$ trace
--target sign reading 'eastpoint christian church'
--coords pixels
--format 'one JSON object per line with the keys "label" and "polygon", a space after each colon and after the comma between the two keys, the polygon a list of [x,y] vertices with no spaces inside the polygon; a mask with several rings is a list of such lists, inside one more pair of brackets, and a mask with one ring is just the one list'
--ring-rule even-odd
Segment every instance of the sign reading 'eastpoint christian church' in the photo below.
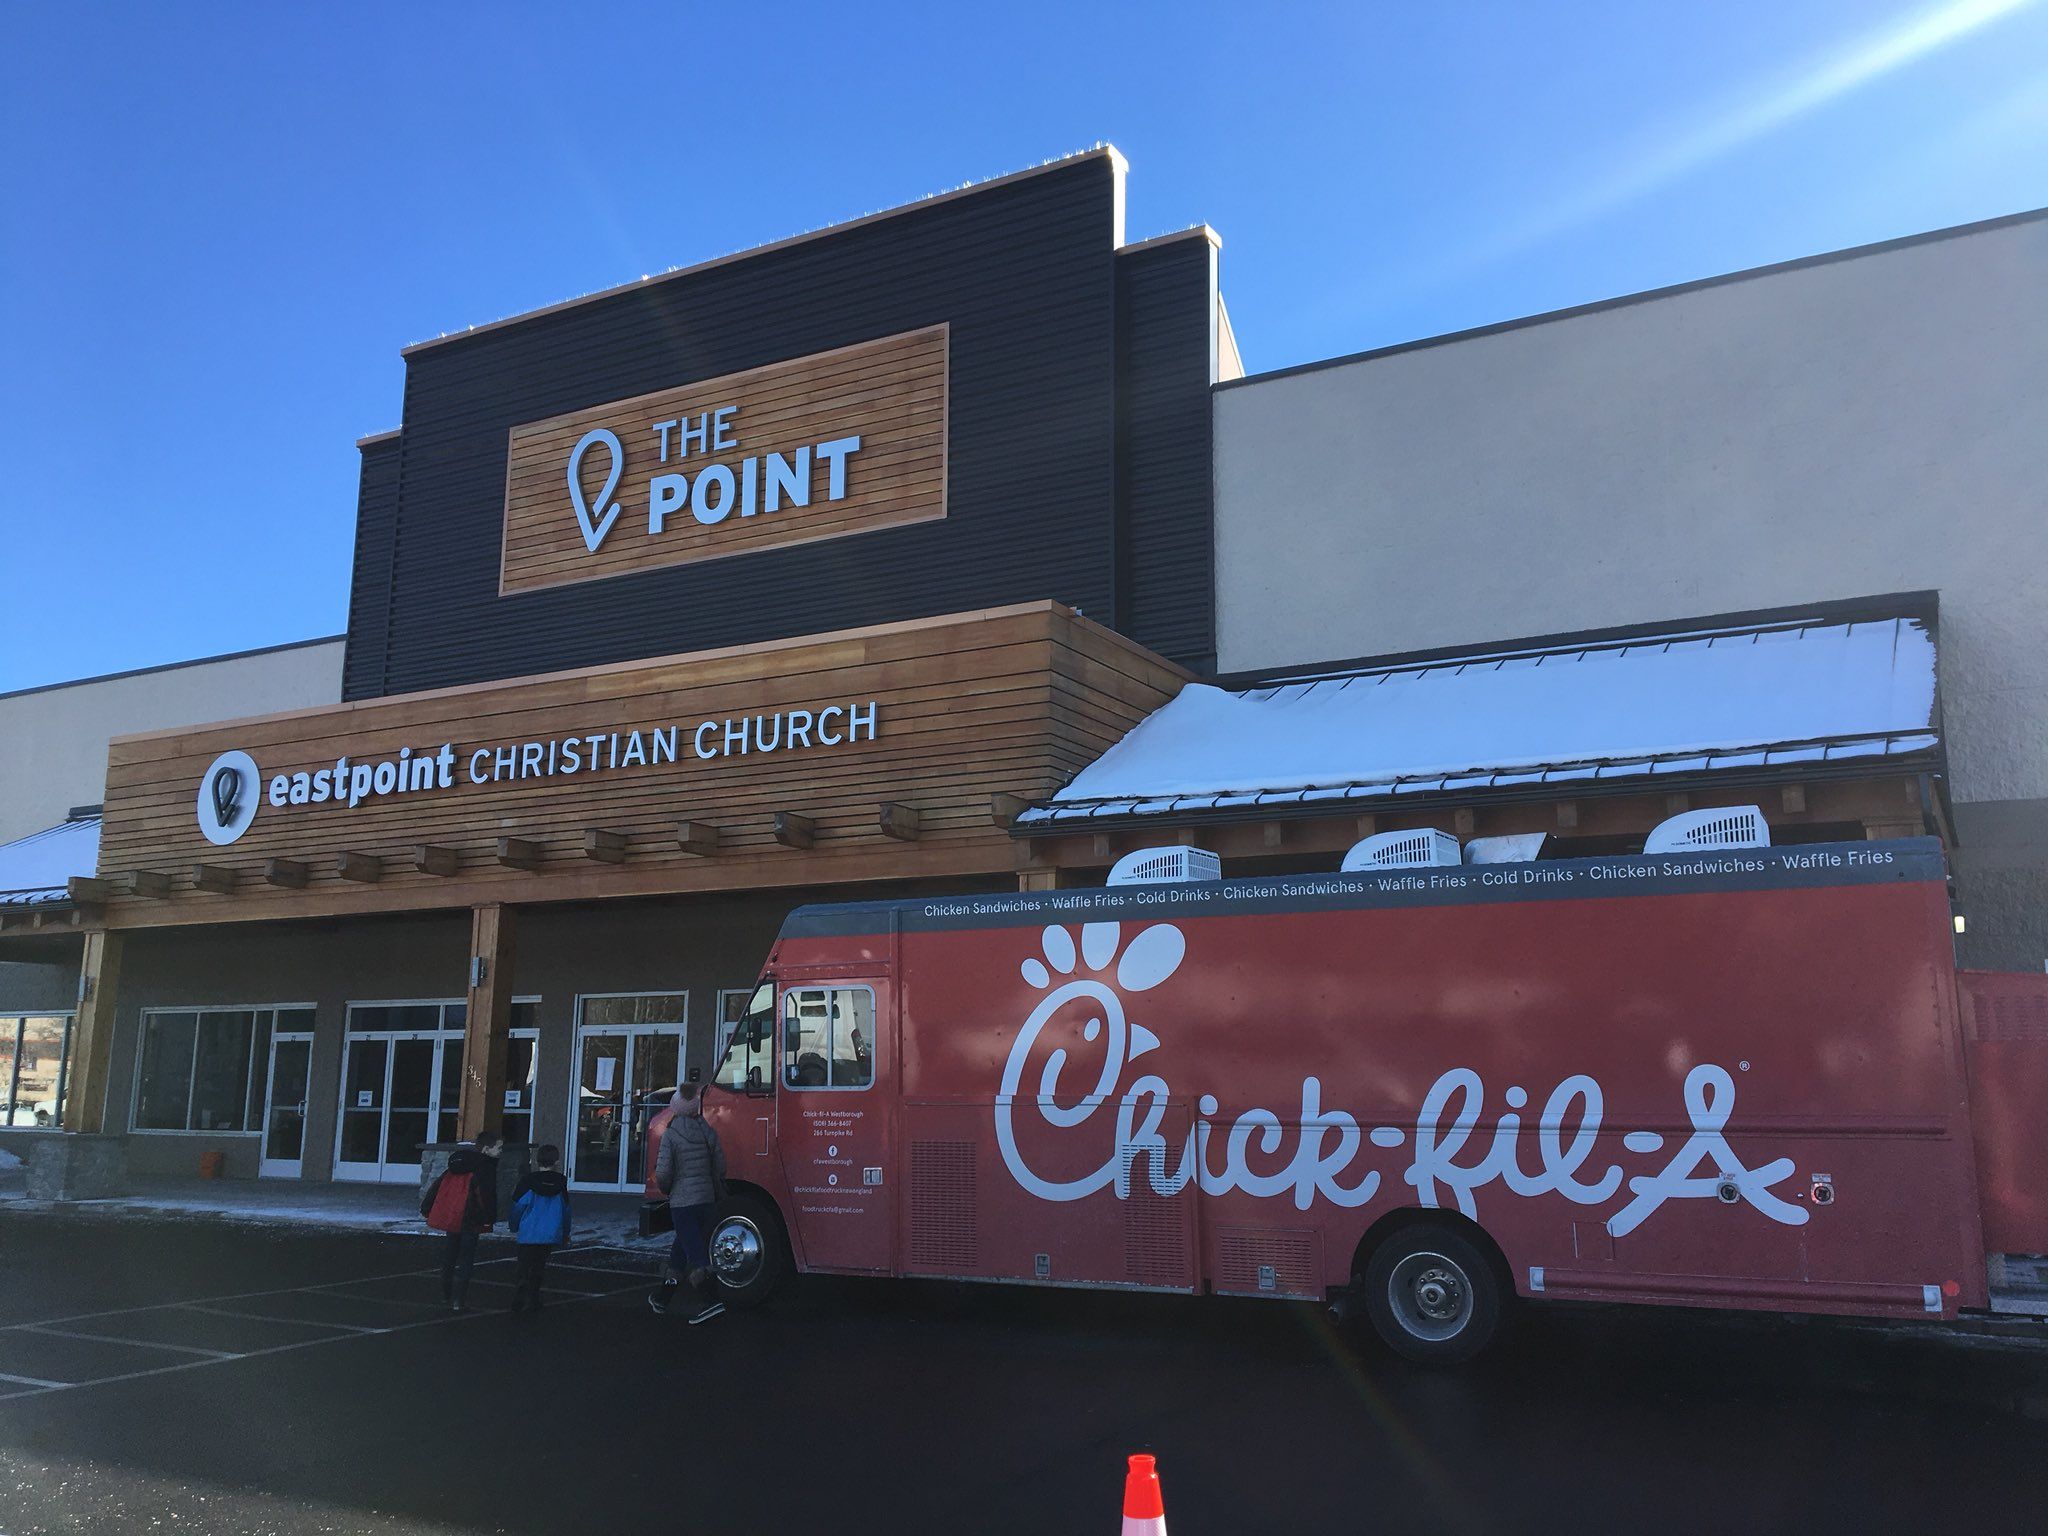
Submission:
{"label": "sign reading 'eastpoint christian church'", "polygon": [[259,799],[270,807],[328,806],[345,810],[394,796],[673,764],[684,754],[701,761],[798,748],[845,746],[876,739],[878,703],[873,700],[699,722],[691,729],[676,725],[605,730],[469,747],[450,742],[375,756],[339,755],[331,764],[267,774],[248,753],[236,748],[218,755],[203,774],[196,807],[200,830],[209,842],[221,847],[237,841],[254,821]]}
{"label": "sign reading 'eastpoint christian church'", "polygon": [[943,324],[521,425],[510,433],[500,590],[506,594],[942,518],[946,511],[946,431],[949,331]]}

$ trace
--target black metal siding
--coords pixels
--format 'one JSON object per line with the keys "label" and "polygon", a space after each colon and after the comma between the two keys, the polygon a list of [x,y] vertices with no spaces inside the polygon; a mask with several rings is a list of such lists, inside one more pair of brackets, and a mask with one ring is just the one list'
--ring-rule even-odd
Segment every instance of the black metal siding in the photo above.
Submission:
{"label": "black metal siding", "polygon": [[397,525],[400,439],[391,437],[362,446],[355,548],[343,672],[343,697],[348,700],[385,693],[386,631]]}
{"label": "black metal siding", "polygon": [[[1100,155],[978,193],[421,350],[408,357],[397,508],[386,530],[374,453],[366,454],[345,696],[356,698],[882,622],[1025,599],[1056,598],[1117,624],[1114,171]],[[517,423],[940,322],[951,322],[948,518],[937,522],[503,598],[497,594],[508,430]]]}
{"label": "black metal siding", "polygon": [[1118,257],[1118,490],[1123,542],[1121,629],[1152,650],[1201,672],[1212,672],[1215,664],[1211,381],[1213,372],[1216,249],[1207,238],[1192,237],[1132,250]]}

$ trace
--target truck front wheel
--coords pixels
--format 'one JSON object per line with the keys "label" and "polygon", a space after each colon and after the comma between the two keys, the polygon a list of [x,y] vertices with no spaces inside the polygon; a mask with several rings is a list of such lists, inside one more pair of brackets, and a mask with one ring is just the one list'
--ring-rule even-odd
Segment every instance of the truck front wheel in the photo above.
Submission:
{"label": "truck front wheel", "polygon": [[760,1199],[738,1193],[719,1202],[713,1211],[708,1238],[710,1269],[721,1300],[734,1309],[749,1309],[763,1303],[788,1272],[789,1258],[781,1227],[774,1214]]}
{"label": "truck front wheel", "polygon": [[1494,1265],[1469,1238],[1449,1227],[1423,1223],[1392,1232],[1373,1252],[1364,1277],[1365,1300],[1376,1331],[1393,1351],[1418,1363],[1446,1365],[1467,1362],[1488,1346],[1500,1323],[1503,1299]]}

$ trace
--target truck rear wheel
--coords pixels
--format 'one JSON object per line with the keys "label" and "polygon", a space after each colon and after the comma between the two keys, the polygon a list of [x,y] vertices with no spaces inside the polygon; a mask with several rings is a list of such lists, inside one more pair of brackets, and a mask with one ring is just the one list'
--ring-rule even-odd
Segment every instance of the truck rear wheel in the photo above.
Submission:
{"label": "truck rear wheel", "polygon": [[708,1237],[709,1267],[720,1298],[729,1307],[742,1310],[761,1305],[789,1271],[789,1256],[782,1229],[773,1211],[761,1200],[740,1193],[720,1201],[713,1210]]}
{"label": "truck rear wheel", "polygon": [[1392,1232],[1373,1252],[1364,1277],[1365,1300],[1376,1331],[1393,1351],[1417,1363],[1446,1365],[1464,1363],[1479,1354],[1493,1339],[1502,1317],[1503,1295],[1493,1262],[1468,1237],[1447,1226],[1421,1223]]}

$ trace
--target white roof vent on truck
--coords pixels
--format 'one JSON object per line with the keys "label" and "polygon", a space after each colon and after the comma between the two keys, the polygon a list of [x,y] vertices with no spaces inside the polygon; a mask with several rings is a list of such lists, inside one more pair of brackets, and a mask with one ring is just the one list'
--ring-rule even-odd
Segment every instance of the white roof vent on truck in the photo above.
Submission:
{"label": "white roof vent on truck", "polygon": [[1645,854],[1672,853],[1717,849],[1771,846],[1768,827],[1759,806],[1752,805],[1691,811],[1665,819],[1648,834],[1644,850]]}
{"label": "white roof vent on truck", "polygon": [[1473,838],[1464,847],[1464,860],[1469,865],[1534,861],[1538,857],[1548,834],[1538,833],[1510,834]]}
{"label": "white roof vent on truck", "polygon": [[1108,875],[1107,884],[1113,886],[1147,883],[1213,882],[1221,879],[1220,858],[1213,852],[1189,846],[1163,846],[1136,850],[1118,859]]}
{"label": "white roof vent on truck", "polygon": [[1459,865],[1463,860],[1458,838],[1435,829],[1423,828],[1377,833],[1358,842],[1346,853],[1341,865],[1342,872],[1368,872],[1394,868]]}

